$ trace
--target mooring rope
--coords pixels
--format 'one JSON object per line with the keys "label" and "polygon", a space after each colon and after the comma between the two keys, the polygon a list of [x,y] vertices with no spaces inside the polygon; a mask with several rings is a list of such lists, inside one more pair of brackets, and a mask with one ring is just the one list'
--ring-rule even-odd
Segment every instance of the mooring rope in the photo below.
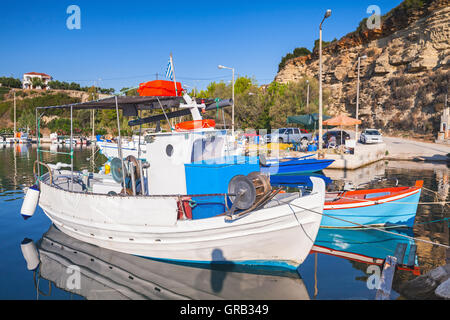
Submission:
{"label": "mooring rope", "polygon": [[328,217],[334,219],[349,223],[362,228],[375,230],[386,233],[406,238],[411,240],[418,241],[434,245],[443,247],[449,249],[450,247],[450,246],[435,242],[422,239],[408,236],[393,232],[392,232],[378,228],[364,225],[347,220],[329,215],[315,211],[311,209],[306,208],[279,200],[278,201],[283,203],[287,205],[296,207],[300,209],[309,211],[313,213]]}
{"label": "mooring rope", "polygon": [[450,221],[450,218],[444,218],[442,219],[431,221],[419,223],[415,223],[414,225],[422,225],[435,223],[447,221]]}

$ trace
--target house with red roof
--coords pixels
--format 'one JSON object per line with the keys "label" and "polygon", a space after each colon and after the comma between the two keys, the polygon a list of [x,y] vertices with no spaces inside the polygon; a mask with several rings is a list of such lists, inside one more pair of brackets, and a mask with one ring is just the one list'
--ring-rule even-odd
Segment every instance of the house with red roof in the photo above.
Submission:
{"label": "house with red roof", "polygon": [[[51,76],[44,73],[30,72],[24,74],[22,83],[23,85],[23,89],[44,89],[48,88],[48,82],[52,80]],[[32,80],[34,78],[39,78],[42,82],[44,84],[41,88],[41,86],[33,87]]]}

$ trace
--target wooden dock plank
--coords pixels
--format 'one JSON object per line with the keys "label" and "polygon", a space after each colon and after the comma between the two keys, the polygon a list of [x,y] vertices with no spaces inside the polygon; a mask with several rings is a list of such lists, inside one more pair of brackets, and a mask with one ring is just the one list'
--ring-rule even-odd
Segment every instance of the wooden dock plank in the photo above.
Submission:
{"label": "wooden dock plank", "polygon": [[405,243],[398,243],[395,251],[394,255],[397,259],[397,264],[403,264],[404,259],[407,247],[407,244]]}
{"label": "wooden dock plank", "polygon": [[409,267],[413,267],[415,264],[416,259],[417,245],[411,245],[410,250],[408,256],[407,266]]}

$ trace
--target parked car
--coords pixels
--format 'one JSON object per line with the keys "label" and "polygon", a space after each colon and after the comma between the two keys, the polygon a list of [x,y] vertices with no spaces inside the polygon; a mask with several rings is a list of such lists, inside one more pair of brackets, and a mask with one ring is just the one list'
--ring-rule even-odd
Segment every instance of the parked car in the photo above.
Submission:
{"label": "parked car", "polygon": [[272,142],[285,143],[291,143],[304,141],[308,141],[312,140],[312,134],[307,131],[303,129],[295,128],[281,128],[274,131],[270,134],[265,135],[264,139],[268,143]]}
{"label": "parked car", "polygon": [[[337,146],[341,145],[341,144],[345,145],[345,143],[346,139],[350,139],[350,135],[347,132],[343,131],[338,130],[334,131],[330,131],[326,132],[323,136],[323,140],[325,147],[327,147],[331,137],[335,137],[336,145]],[[342,135],[342,140],[341,138]]]}
{"label": "parked car", "polygon": [[379,143],[383,142],[382,135],[377,129],[364,129],[360,136],[360,141],[365,144],[374,143]]}

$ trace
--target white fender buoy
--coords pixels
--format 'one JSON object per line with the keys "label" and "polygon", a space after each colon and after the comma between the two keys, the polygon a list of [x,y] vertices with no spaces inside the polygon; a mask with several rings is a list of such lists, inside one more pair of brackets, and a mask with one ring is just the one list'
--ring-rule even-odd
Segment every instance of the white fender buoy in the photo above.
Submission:
{"label": "white fender buoy", "polygon": [[28,189],[26,193],[24,201],[21,208],[21,213],[22,217],[26,220],[31,217],[34,213],[36,209],[39,199],[40,192],[38,186],[34,185]]}
{"label": "white fender buoy", "polygon": [[25,238],[21,243],[21,247],[22,253],[26,262],[27,262],[27,266],[28,270],[35,270],[38,266],[40,262],[39,258],[39,254],[35,244],[31,239]]}

